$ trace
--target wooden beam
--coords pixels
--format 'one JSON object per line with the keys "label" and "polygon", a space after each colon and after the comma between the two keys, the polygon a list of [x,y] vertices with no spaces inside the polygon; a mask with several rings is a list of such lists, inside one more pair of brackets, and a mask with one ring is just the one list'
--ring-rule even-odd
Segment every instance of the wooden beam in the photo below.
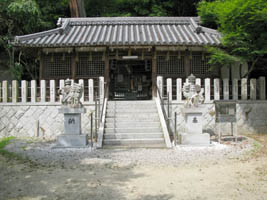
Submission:
{"label": "wooden beam", "polygon": [[153,48],[152,53],[153,53],[152,60],[152,97],[156,97],[157,96],[156,87],[156,80],[157,66],[156,59],[157,61],[155,48]]}

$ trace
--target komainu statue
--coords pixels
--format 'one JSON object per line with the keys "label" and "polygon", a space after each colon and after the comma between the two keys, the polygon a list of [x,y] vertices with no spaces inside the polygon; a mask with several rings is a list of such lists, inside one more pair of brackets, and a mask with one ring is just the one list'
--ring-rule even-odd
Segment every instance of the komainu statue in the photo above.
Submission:
{"label": "komainu statue", "polygon": [[83,107],[83,106],[80,100],[82,96],[83,90],[84,89],[82,84],[73,83],[73,85],[71,85],[71,80],[69,79],[68,78],[65,82],[65,86],[61,89],[59,89],[58,93],[61,95],[63,95],[61,102],[64,105],[62,106],[67,106],[71,108],[79,108]]}
{"label": "komainu statue", "polygon": [[204,89],[201,88],[200,85],[196,85],[196,78],[192,73],[188,78],[186,82],[184,83],[183,90],[183,94],[186,99],[185,107],[198,107],[198,105],[203,103],[204,102],[204,98],[203,95]]}

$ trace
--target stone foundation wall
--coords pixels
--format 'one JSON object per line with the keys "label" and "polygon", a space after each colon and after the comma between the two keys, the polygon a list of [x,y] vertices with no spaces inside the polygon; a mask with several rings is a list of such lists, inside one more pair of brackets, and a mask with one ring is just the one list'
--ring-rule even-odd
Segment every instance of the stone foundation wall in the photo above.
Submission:
{"label": "stone foundation wall", "polygon": [[[215,104],[211,103],[201,105],[205,111],[203,114],[203,132],[206,132],[212,135],[221,133],[223,135],[231,135],[232,130],[236,135],[259,133],[267,133],[267,101],[239,101],[236,105],[236,123],[233,123],[232,128],[230,122],[216,123],[216,117]],[[181,103],[179,104],[172,104],[172,119],[174,119],[174,112],[177,112],[177,129],[178,133],[185,132],[185,119],[182,112],[182,108],[185,106]],[[172,128],[174,127],[174,120],[173,120],[171,124]]]}
{"label": "stone foundation wall", "polygon": [[[63,133],[63,124],[64,116],[58,112],[60,104],[53,105],[49,104],[17,104],[7,103],[9,104],[0,104],[0,137],[10,136],[23,137],[43,137],[53,139],[59,134]],[[267,133],[267,101],[239,101],[236,105],[236,112],[237,122],[233,124],[233,129],[236,134]],[[210,135],[218,134],[220,129],[222,135],[231,135],[231,123],[221,123],[219,124],[215,122],[216,115],[215,110],[215,105],[212,103],[207,103],[202,105],[205,109],[203,120],[203,131],[212,134]],[[174,112],[177,112],[177,132],[185,132],[185,122],[183,114],[181,110],[184,105],[181,103],[174,103],[171,108],[172,110],[172,120],[174,117]],[[91,129],[89,113],[94,110],[94,105],[86,105],[87,113],[82,114],[82,132],[89,134]],[[174,127],[174,119],[170,126]]]}
{"label": "stone foundation wall", "polygon": [[[60,108],[60,105],[24,105],[15,104],[11,105],[0,105],[0,137],[12,136],[21,137],[44,137],[47,139],[54,139],[59,134],[63,133],[64,127],[64,118],[63,114],[59,113],[58,109]],[[89,134],[90,132],[90,117],[89,115],[90,111],[94,109],[94,106],[84,106],[87,110],[86,114],[82,114],[82,132]]]}

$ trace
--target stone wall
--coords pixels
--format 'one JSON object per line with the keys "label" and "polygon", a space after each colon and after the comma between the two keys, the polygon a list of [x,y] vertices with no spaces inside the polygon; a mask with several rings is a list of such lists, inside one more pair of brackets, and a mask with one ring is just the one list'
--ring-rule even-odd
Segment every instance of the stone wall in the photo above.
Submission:
{"label": "stone wall", "polygon": [[[216,112],[214,103],[209,103],[201,105],[205,111],[203,114],[203,131],[208,133],[212,135],[219,134],[220,131],[222,135],[231,135],[232,129],[235,134],[240,135],[244,134],[263,133],[267,133],[267,101],[238,101],[236,104],[236,124],[235,122],[231,128],[231,122],[216,123]],[[178,103],[172,105],[172,119],[174,119],[174,113],[177,112],[177,129],[178,133],[185,132],[185,119],[182,112],[183,105],[182,103],[176,104]],[[172,128],[175,126],[172,120]]]}
{"label": "stone wall", "polygon": [[[21,104],[23,103],[8,103],[6,104],[0,104],[0,137],[10,136],[23,137],[44,137],[48,139],[53,139],[59,134],[63,133],[63,115],[58,112],[61,104],[45,104],[37,103],[33,104],[29,103]],[[267,101],[239,101],[236,105],[236,114],[237,122],[233,124],[234,132],[238,134],[265,133],[267,132]],[[212,134],[210,135],[218,134],[220,129],[222,135],[231,135],[231,123],[223,123],[219,124],[215,122],[216,115],[215,110],[215,105],[212,103],[206,103],[202,105],[205,109],[203,120],[203,131]],[[183,114],[181,110],[184,106],[182,103],[174,103],[172,106],[172,119],[174,119],[174,112],[177,112],[177,132],[185,132],[185,122]],[[89,104],[84,107],[87,109],[87,113],[82,114],[82,132],[89,134],[91,129],[89,113],[94,110],[94,106]],[[173,120],[170,126],[174,127]]]}
{"label": "stone wall", "polygon": [[[64,125],[64,116],[58,112],[60,105],[51,105],[39,104],[34,104],[0,104],[0,137],[12,136],[21,137],[44,137],[47,139],[53,139],[59,134],[63,133]],[[88,112],[82,115],[82,132],[89,134],[90,132],[90,113],[94,108],[94,106],[85,106]]]}

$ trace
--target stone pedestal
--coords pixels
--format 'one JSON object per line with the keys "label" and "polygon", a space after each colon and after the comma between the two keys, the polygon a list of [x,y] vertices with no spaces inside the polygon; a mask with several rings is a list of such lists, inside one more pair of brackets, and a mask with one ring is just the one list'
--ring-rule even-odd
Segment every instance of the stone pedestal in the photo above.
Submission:
{"label": "stone pedestal", "polygon": [[186,123],[186,127],[185,128],[186,132],[181,134],[181,144],[184,145],[209,145],[210,143],[210,135],[207,133],[203,133],[202,128],[203,122],[203,118],[202,114],[203,112],[202,108],[198,107],[194,108],[185,108],[184,107],[183,112],[185,119]]}
{"label": "stone pedestal", "polygon": [[81,113],[85,113],[87,109],[83,108],[74,108],[64,107],[59,109],[59,113],[63,113],[64,115],[64,134],[59,135],[57,139],[57,147],[86,147],[88,144],[88,135],[82,135],[81,128]]}

